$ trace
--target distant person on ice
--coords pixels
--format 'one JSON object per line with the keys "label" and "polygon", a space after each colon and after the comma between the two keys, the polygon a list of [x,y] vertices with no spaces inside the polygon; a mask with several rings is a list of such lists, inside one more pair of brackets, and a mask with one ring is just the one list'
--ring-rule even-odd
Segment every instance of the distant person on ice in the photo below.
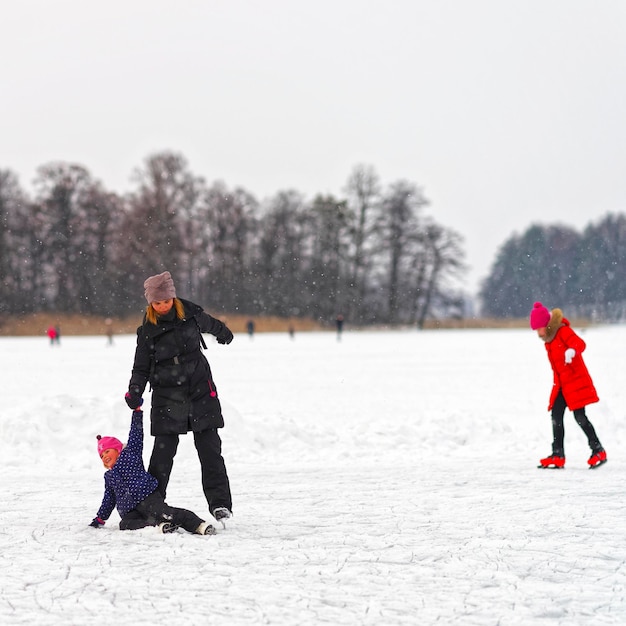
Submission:
{"label": "distant person on ice", "polygon": [[230,344],[234,335],[223,322],[205,313],[201,307],[189,301],[178,298],[171,275],[167,271],[146,279],[144,283],[145,297],[148,303],[142,324],[137,330],[137,346],[126,401],[131,410],[140,405],[145,386],[150,382],[152,391],[151,414],[151,433],[155,438],[148,470],[158,481],[158,488],[164,499],[179,441],[179,435],[192,431],[201,467],[203,490],[210,512],[217,521],[223,521],[232,516],[232,504],[229,480],[221,450],[222,444],[218,431],[224,424],[220,402],[209,364],[201,349],[206,347],[201,333],[209,333],[215,336],[219,344]]}
{"label": "distant person on ice", "polygon": [[343,330],[344,322],[344,318],[342,314],[338,314],[335,321],[336,322],[337,338],[337,340],[341,340],[341,338]]}
{"label": "distant person on ice", "polygon": [[47,330],[47,336],[49,337],[50,341],[50,345],[52,346],[56,343],[58,343],[58,339],[57,328],[54,326],[50,326]]}
{"label": "distant person on ice", "polygon": [[114,336],[113,327],[113,323],[111,318],[106,318],[105,321],[105,331],[107,338],[107,345],[113,345],[113,334]]}
{"label": "distant person on ice", "polygon": [[576,421],[587,437],[591,452],[588,462],[590,469],[597,467],[607,461],[607,455],[598,438],[593,426],[586,416],[585,407],[600,400],[581,354],[586,348],[585,342],[571,329],[570,324],[560,309],[556,308],[550,312],[541,302],[535,302],[530,315],[530,326],[544,342],[547,353],[553,372],[553,384],[548,407],[551,412],[553,433],[552,454],[540,460],[540,468],[563,468],[565,464],[564,441],[564,415],[566,407],[572,411]]}
{"label": "distant person on ice", "polygon": [[121,530],[134,530],[150,526],[158,526],[161,532],[170,533],[181,527],[191,533],[203,535],[215,534],[215,528],[189,510],[168,506],[157,488],[157,480],[145,470],[142,457],[143,449],[143,413],[138,407],[132,414],[128,443],[124,448],[121,441],[114,437],[98,435],[98,453],[107,471],[104,473],[105,490],[102,503],[90,526],[97,528],[103,526],[116,506],[121,519],[119,526]]}

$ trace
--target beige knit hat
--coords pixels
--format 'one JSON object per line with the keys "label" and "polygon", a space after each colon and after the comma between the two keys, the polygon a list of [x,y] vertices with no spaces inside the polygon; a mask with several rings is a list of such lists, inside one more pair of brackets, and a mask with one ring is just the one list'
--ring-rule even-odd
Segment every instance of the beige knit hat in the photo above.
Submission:
{"label": "beige knit hat", "polygon": [[150,303],[157,301],[167,300],[176,297],[176,293],[174,283],[172,278],[170,272],[166,271],[163,273],[149,277],[144,281],[145,295],[146,300]]}

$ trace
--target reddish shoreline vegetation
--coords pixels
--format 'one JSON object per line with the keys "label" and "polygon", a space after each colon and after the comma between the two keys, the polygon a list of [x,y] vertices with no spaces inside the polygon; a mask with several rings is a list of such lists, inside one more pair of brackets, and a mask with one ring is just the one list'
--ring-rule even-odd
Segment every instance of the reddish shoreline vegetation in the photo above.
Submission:
{"label": "reddish shoreline vegetation", "polygon": [[[114,335],[125,334],[134,334],[141,321],[141,313],[123,318],[111,318],[87,315],[44,313],[37,313],[21,316],[6,316],[0,319],[0,336],[46,336],[46,332],[49,326],[56,325],[60,326],[61,336],[83,336],[106,335],[110,325]],[[253,319],[255,323],[255,332],[288,332],[290,327],[296,332],[302,332],[314,330],[323,330],[325,326],[309,319],[285,319],[273,317],[256,317],[237,315],[222,314],[211,312],[213,316],[227,323],[233,332],[238,333],[247,332],[246,325],[249,319]],[[334,322],[328,324],[329,329]]]}
{"label": "reddish shoreline vegetation", "polygon": [[[114,335],[127,334],[134,334],[141,321],[141,314],[124,318],[110,318],[86,315],[70,314],[38,313],[21,316],[7,316],[0,319],[0,336],[46,336],[47,328],[52,325],[59,325],[62,336],[81,336],[106,335],[110,325]],[[314,331],[335,330],[335,321],[331,320],[324,324],[311,319],[301,318],[282,318],[267,316],[251,316],[210,313],[226,323],[234,333],[247,333],[247,320],[254,320],[256,332],[289,332],[290,328],[296,333]],[[524,319],[467,318],[463,319],[427,320],[423,329],[453,329],[524,328],[528,327],[528,321]],[[380,329],[390,329],[388,325],[362,327],[352,326],[347,319],[345,329],[349,331]],[[573,320],[572,325],[579,328],[589,326],[589,320]]]}

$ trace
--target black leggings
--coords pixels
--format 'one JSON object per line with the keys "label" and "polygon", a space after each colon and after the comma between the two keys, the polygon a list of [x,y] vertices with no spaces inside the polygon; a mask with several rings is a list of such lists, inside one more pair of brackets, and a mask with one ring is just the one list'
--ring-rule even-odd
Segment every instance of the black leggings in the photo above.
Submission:
{"label": "black leggings", "polygon": [[149,526],[155,526],[163,522],[169,522],[182,527],[189,532],[194,533],[200,524],[204,521],[191,511],[184,509],[169,506],[165,502],[161,493],[157,490],[148,496],[122,518],[119,525],[121,530],[135,530]]}
{"label": "black leggings", "polygon": [[[229,481],[224,460],[221,453],[221,440],[216,429],[208,429],[201,432],[194,432],[194,441],[200,462],[202,475],[202,486],[211,514],[217,507],[225,507],[232,511],[232,502]],[[168,484],[179,441],[179,434],[156,435],[148,470],[158,481],[158,489],[165,499]]]}
{"label": "black leggings", "polygon": [[[551,413],[553,433],[553,454],[564,455],[564,414],[567,407],[562,391],[559,391],[553,405]],[[574,418],[587,437],[589,446],[593,452],[597,451],[602,448],[593,426],[586,416],[585,407],[573,410]]]}

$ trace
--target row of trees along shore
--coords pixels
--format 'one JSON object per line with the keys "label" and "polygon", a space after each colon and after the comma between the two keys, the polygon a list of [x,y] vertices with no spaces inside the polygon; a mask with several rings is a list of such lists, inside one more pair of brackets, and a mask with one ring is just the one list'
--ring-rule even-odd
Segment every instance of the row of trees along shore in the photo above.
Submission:
{"label": "row of trees along shore", "polygon": [[626,321],[626,216],[622,214],[608,214],[597,222],[588,224],[580,233],[569,227],[560,225],[533,225],[520,235],[515,234],[504,243],[497,254],[490,273],[483,283],[479,294],[484,315],[501,318],[505,317],[514,318],[526,317],[534,301],[539,300],[550,308],[559,307],[571,318],[583,318],[595,321]]}
{"label": "row of trees along shore", "polygon": [[429,203],[418,185],[402,180],[383,188],[373,167],[357,165],[349,175],[342,198],[320,194],[309,200],[296,190],[281,191],[261,203],[249,192],[239,187],[230,190],[222,181],[210,185],[190,171],[184,156],[169,151],[149,156],[134,175],[135,190],[123,196],[107,191],[82,165],[53,163],[38,168],[31,198],[10,170],[0,170],[0,310],[6,314],[45,312],[124,316],[143,307],[143,280],[166,269],[172,272],[179,296],[191,298],[212,312],[311,318],[326,321],[341,313],[351,324],[394,323],[422,325],[427,318],[462,316],[463,297],[459,287],[465,267],[461,236],[424,214]]}

